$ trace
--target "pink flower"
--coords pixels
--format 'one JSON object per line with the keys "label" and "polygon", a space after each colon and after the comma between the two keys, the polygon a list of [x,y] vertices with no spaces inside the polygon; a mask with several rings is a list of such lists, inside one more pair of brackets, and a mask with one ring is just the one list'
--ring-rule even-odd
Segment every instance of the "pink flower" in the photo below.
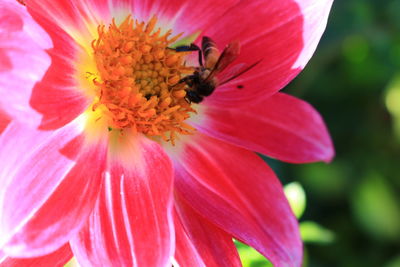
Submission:
{"label": "pink flower", "polygon": [[[257,249],[277,266],[301,266],[302,248],[297,223],[274,173],[252,150],[284,161],[296,163],[331,160],[334,153],[329,135],[320,116],[309,104],[279,91],[303,69],[316,47],[325,27],[332,0],[281,0],[261,1],[217,0],[209,1],[175,0],[171,1],[143,0],[44,0],[26,1],[24,6],[12,0],[2,0],[0,7],[0,248],[1,266],[61,266],[74,255],[82,266],[166,266],[175,260],[182,266],[241,266],[232,238],[240,240]],[[198,43],[202,36],[210,36],[220,49],[234,41],[240,41],[241,53],[225,72],[262,60],[259,64],[235,79],[216,88],[214,93],[199,104],[190,103],[185,95],[191,88],[178,80],[192,73],[198,64],[196,52],[176,52],[170,48],[175,40],[182,38],[189,44],[196,39]]]}

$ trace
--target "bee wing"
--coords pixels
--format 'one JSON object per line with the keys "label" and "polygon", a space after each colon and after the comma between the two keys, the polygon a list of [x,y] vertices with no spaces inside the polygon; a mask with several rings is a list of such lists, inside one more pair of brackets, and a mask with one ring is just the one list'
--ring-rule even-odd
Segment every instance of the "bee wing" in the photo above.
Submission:
{"label": "bee wing", "polygon": [[246,63],[239,63],[237,64],[236,64],[224,71],[220,74],[218,75],[219,85],[221,85],[228,82],[232,77],[236,77],[238,73],[239,73],[248,66],[247,65]]}
{"label": "bee wing", "polygon": [[221,74],[221,77],[218,77],[220,81],[219,85],[221,85],[225,84],[243,74],[251,69],[261,62],[261,60],[259,60],[254,63],[250,65],[249,65],[245,63],[240,63],[236,65],[235,65],[227,71]]}
{"label": "bee wing", "polygon": [[221,54],[213,69],[211,71],[209,75],[206,79],[206,81],[210,80],[217,74],[222,71],[237,58],[240,53],[240,45],[238,41],[235,41],[228,44]]}

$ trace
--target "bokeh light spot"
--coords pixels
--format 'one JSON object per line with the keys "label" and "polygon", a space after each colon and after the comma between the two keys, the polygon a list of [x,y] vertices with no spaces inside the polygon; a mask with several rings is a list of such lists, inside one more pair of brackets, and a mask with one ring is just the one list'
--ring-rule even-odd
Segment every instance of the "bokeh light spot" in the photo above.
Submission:
{"label": "bokeh light spot", "polygon": [[293,212],[297,218],[300,218],[304,212],[306,205],[306,198],[304,190],[300,183],[296,182],[291,182],[293,183],[287,184],[284,188],[285,194],[293,211]]}

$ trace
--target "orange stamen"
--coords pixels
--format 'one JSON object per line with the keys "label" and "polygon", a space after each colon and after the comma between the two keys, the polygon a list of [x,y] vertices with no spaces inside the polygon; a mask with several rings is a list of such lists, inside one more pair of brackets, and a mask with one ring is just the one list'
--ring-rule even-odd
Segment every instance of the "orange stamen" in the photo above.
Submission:
{"label": "orange stamen", "polygon": [[180,37],[169,38],[171,30],[162,36],[160,28],[154,32],[157,20],[154,16],[147,24],[134,21],[129,15],[118,27],[113,19],[107,30],[103,24],[98,27],[98,38],[92,42],[96,64],[100,81],[93,79],[97,92],[98,98],[92,107],[93,111],[102,106],[106,107],[108,111],[103,115],[109,117],[109,127],[113,129],[120,129],[131,128],[135,131],[140,132],[151,137],[158,136],[164,140],[173,142],[178,133],[187,135],[193,133],[196,129],[183,122],[190,117],[190,113],[195,111],[185,99],[186,93],[184,83],[179,84],[179,80],[186,75],[193,72],[193,68],[184,66],[183,58],[187,53],[177,53],[173,50],[167,48]]}

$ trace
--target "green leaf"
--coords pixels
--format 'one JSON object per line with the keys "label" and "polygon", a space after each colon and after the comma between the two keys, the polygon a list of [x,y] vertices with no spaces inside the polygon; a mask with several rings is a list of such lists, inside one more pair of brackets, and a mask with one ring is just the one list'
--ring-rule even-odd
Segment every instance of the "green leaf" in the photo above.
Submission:
{"label": "green leaf", "polygon": [[370,173],[356,189],[352,199],[352,206],[356,217],[361,227],[369,234],[379,240],[390,240],[397,241],[400,237],[400,206],[395,193],[392,188],[380,174],[376,173]]}
{"label": "green leaf", "polygon": [[171,48],[173,48],[184,45],[188,45],[194,42],[198,37],[201,33],[201,31],[198,31],[190,35],[184,37],[180,39],[171,45]]}
{"label": "green leaf", "polygon": [[312,221],[305,221],[300,223],[300,229],[302,240],[307,243],[311,243],[326,244],[332,243],[334,241],[335,237],[333,232],[323,227]]}
{"label": "green leaf", "polygon": [[386,267],[400,267],[400,255],[398,255],[398,256],[388,262],[385,266]]}
{"label": "green leaf", "polygon": [[73,257],[68,263],[63,266],[65,267],[79,267],[79,265],[75,257]]}
{"label": "green leaf", "polygon": [[297,182],[293,182],[286,185],[285,184],[284,190],[285,194],[294,213],[297,218],[300,218],[304,212],[306,205],[306,196],[303,187]]}
{"label": "green leaf", "polygon": [[253,248],[242,243],[236,240],[234,240],[236,246],[238,250],[241,261],[242,261],[243,267],[273,267],[272,263],[271,263],[262,255],[254,249]]}

